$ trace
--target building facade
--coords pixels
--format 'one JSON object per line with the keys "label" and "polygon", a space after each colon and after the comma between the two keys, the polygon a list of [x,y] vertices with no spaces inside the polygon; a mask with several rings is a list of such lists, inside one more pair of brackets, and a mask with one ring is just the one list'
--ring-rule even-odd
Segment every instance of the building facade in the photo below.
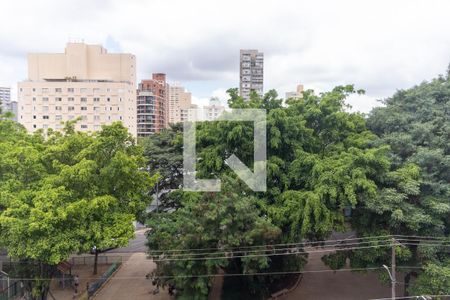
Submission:
{"label": "building facade", "polygon": [[295,92],[286,92],[285,97],[285,99],[296,98],[302,98],[303,96],[304,86],[302,84],[298,84]]}
{"label": "building facade", "polygon": [[31,132],[38,130],[51,128],[57,130],[63,127],[62,122],[76,119],[80,119],[75,126],[76,130],[83,131],[96,131],[101,129],[101,125],[119,121],[124,125],[133,136],[137,136],[136,115],[136,63],[135,56],[131,54],[109,54],[106,49],[99,45],[90,45],[83,43],[68,43],[64,53],[37,53],[28,55],[28,80],[18,83],[18,121],[22,124]]}
{"label": "building facade", "polygon": [[240,96],[247,100],[250,98],[251,91],[254,91],[261,95],[263,94],[264,62],[264,54],[256,50],[240,50]]}
{"label": "building facade", "polygon": [[220,101],[217,97],[212,97],[209,101],[209,105],[203,107],[203,120],[207,121],[211,121],[215,120],[219,117],[221,116],[225,109],[225,106],[222,105]]}
{"label": "building facade", "polygon": [[1,102],[0,108],[0,112],[3,113],[10,112],[14,114],[13,120],[17,121],[17,101],[12,101],[11,98],[11,88],[9,87],[0,87],[0,104]]}
{"label": "building facade", "polygon": [[178,84],[171,84],[169,88],[169,113],[168,115],[169,119],[169,123],[177,123],[189,120],[189,109],[194,109],[198,107],[196,105],[192,104],[191,93],[187,91],[184,87]]}
{"label": "building facade", "polygon": [[11,88],[7,87],[0,87],[0,96],[1,108],[3,112],[8,111],[9,111],[9,104],[11,101]]}
{"label": "building facade", "polygon": [[144,137],[158,132],[164,128],[167,128],[169,122],[168,117],[168,109],[169,111],[168,98],[169,86],[166,81],[166,75],[162,73],[152,73],[152,79],[142,80],[138,87],[137,96],[137,135],[140,137]]}

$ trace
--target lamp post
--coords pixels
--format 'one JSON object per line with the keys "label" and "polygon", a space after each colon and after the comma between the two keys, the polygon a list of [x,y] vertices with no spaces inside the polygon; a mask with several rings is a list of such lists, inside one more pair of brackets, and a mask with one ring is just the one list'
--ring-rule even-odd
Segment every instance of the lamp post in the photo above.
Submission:
{"label": "lamp post", "polygon": [[394,299],[396,298],[395,291],[395,286],[396,282],[395,275],[393,275],[395,271],[392,274],[391,271],[390,272],[389,267],[385,265],[382,266],[385,268],[389,275],[391,282],[391,299],[395,300]]}

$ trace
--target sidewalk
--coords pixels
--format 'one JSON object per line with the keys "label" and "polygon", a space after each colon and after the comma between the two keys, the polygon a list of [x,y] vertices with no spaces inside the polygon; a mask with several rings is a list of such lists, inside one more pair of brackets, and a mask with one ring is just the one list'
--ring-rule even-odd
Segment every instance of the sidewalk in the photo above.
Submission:
{"label": "sidewalk", "polygon": [[[289,294],[279,299],[288,300],[295,300],[299,299],[306,300],[314,300],[318,299],[325,300],[358,300],[391,297],[391,291],[390,286],[382,284],[378,279],[376,273],[372,272],[366,273],[359,273],[347,271],[309,273],[307,271],[330,270],[321,260],[322,253],[311,253],[308,258],[308,262],[305,267],[305,272],[302,280],[297,288]],[[402,285],[397,288],[397,295],[403,295]]]}
{"label": "sidewalk", "polygon": [[122,266],[112,278],[104,285],[93,299],[98,300],[119,300],[123,299],[144,300],[171,300],[175,298],[169,296],[168,291],[161,289],[160,290],[159,294],[153,295],[152,292],[155,289],[150,280],[144,277],[155,268],[155,264],[147,258],[145,253],[133,253],[128,260],[124,261]]}

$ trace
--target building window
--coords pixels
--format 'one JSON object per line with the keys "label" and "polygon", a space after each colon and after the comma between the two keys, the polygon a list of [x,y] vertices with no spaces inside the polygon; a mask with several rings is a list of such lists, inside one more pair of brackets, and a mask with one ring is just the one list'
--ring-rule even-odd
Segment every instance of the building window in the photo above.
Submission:
{"label": "building window", "polygon": [[62,100],[62,98],[60,97],[56,97],[55,100],[57,102],[61,102]]}
{"label": "building window", "polygon": [[69,106],[68,109],[68,111],[74,111],[75,109],[75,107],[73,106]]}
{"label": "building window", "polygon": [[47,102],[48,102],[49,98],[48,97],[44,97],[43,96],[42,101]]}
{"label": "building window", "polygon": [[67,91],[69,93],[74,93],[74,88],[68,88]]}
{"label": "building window", "polygon": [[48,111],[49,106],[48,108],[48,106],[43,106],[42,109],[42,111]]}
{"label": "building window", "polygon": [[33,115],[33,119],[36,119],[36,115]]}
{"label": "building window", "polygon": [[34,123],[33,128],[36,128],[36,125]]}
{"label": "building window", "polygon": [[87,88],[81,88],[80,91],[82,93],[87,93]]}
{"label": "building window", "polygon": [[73,120],[74,118],[74,116],[73,115],[69,115],[68,118],[69,120]]}
{"label": "building window", "polygon": [[87,107],[81,107],[82,112],[83,111],[87,111]]}
{"label": "building window", "polygon": [[42,93],[48,93],[48,88],[42,88]]}
{"label": "building window", "polygon": [[100,89],[98,88],[94,88],[93,90],[94,94],[96,94],[100,93]]}
{"label": "building window", "polygon": [[100,100],[100,98],[96,97],[94,98],[93,99],[94,102],[99,102]]}
{"label": "building window", "polygon": [[86,129],[89,127],[87,125],[83,124],[81,126],[82,129]]}
{"label": "building window", "polygon": [[[95,121],[99,121],[100,120],[100,116],[99,115],[95,115],[94,118]],[[95,109],[94,108],[94,110],[95,110]]]}
{"label": "building window", "polygon": [[110,98],[108,96],[107,101],[110,102]]}
{"label": "building window", "polygon": [[55,115],[55,120],[62,120],[62,116],[60,115]]}
{"label": "building window", "polygon": [[99,111],[100,109],[100,107],[94,107],[93,110],[95,111]]}
{"label": "building window", "polygon": [[87,98],[83,97],[79,100],[82,102],[87,102]]}
{"label": "building window", "polygon": [[36,97],[34,97],[33,96],[32,101],[36,101]]}
{"label": "building window", "polygon": [[48,129],[48,125],[47,124],[43,124],[43,129]]}
{"label": "building window", "polygon": [[37,90],[34,88],[32,88],[32,91],[35,92]]}
{"label": "building window", "polygon": [[69,97],[68,100],[69,102],[73,102],[74,101],[74,97]]}
{"label": "building window", "polygon": [[55,92],[57,93],[61,93],[62,91],[62,89],[60,88],[55,88]]}
{"label": "building window", "polygon": [[49,118],[49,116],[48,115],[44,115],[43,118],[44,119],[48,120]]}
{"label": "building window", "polygon": [[60,111],[62,110],[62,107],[60,106],[55,106],[55,110]]}
{"label": "building window", "polygon": [[87,121],[86,120],[88,119],[87,115],[83,115],[82,117],[81,115],[81,120]]}

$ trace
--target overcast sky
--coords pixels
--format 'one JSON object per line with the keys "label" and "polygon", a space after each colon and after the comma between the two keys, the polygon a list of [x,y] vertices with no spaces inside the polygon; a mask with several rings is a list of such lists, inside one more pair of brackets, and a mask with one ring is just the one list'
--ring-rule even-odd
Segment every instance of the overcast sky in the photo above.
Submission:
{"label": "overcast sky", "polygon": [[203,103],[211,96],[225,97],[225,90],[239,85],[239,48],[255,48],[265,53],[264,90],[276,89],[282,97],[299,83],[318,91],[325,91],[338,84],[353,83],[367,92],[365,96],[352,98],[349,102],[357,110],[367,112],[381,99],[390,95],[397,89],[406,88],[444,73],[450,61],[450,1],[422,0],[356,1],[298,1],[198,0],[78,0],[74,1],[48,0],[30,1],[13,0],[2,2],[0,33],[0,84],[15,87],[18,81],[27,79],[26,53],[31,52],[63,52],[67,41],[76,39],[105,46],[110,52],[127,52],[137,55],[138,79],[149,78],[153,72],[165,72],[171,82],[180,82],[193,93],[195,101]]}

